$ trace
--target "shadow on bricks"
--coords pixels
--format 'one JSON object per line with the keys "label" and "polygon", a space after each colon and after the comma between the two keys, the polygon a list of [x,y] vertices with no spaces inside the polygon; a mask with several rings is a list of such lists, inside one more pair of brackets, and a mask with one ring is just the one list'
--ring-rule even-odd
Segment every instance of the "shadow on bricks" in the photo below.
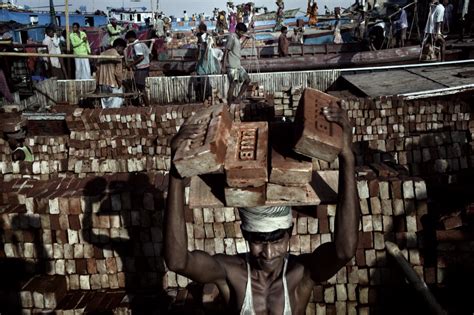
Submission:
{"label": "shadow on bricks", "polygon": [[[9,224],[0,219],[0,314],[22,314],[22,303],[21,292],[24,285],[35,275],[48,273],[50,269],[47,263],[48,258],[43,243],[40,229],[41,223],[39,217],[29,215],[22,213],[18,213],[13,216]],[[20,207],[13,207],[11,211],[15,211]],[[25,246],[21,243],[27,243],[33,246]]]}
{"label": "shadow on bricks", "polygon": [[[163,277],[165,273],[165,268],[161,254],[162,248],[162,213],[164,205],[164,198],[162,193],[151,181],[150,177],[143,173],[131,173],[112,177],[95,177],[87,183],[84,190],[85,204],[82,233],[84,240],[94,245],[94,259],[87,259],[85,274],[92,274],[90,286],[94,290],[95,274],[102,274],[117,275],[118,282],[113,285],[119,288],[124,288],[128,297],[126,301],[128,309],[134,314],[165,313],[169,303],[163,287]],[[151,292],[155,298],[150,299]]]}

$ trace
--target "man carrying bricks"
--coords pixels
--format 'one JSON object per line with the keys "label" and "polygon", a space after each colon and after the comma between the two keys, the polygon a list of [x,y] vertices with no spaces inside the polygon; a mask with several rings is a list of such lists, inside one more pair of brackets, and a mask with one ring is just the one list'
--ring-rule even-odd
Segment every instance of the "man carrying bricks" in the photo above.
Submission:
{"label": "man carrying bricks", "polygon": [[[247,242],[248,253],[239,255],[228,255],[218,254],[212,256],[201,250],[188,251],[184,209],[184,183],[173,164],[171,166],[167,205],[164,226],[164,257],[169,269],[197,282],[216,284],[223,299],[231,309],[237,310],[242,314],[270,313],[281,314],[304,314],[312,291],[315,284],[328,280],[350,261],[355,254],[358,240],[359,206],[355,183],[354,156],[351,149],[352,135],[350,123],[345,112],[337,107],[325,107],[322,114],[330,121],[339,124],[343,129],[343,147],[339,157],[340,168],[339,177],[339,197],[336,214],[333,242],[325,243],[320,246],[311,254],[289,255],[289,241],[293,227],[290,207],[267,207],[239,209],[242,222],[241,227],[243,236]],[[202,127],[189,125],[182,128],[171,144],[172,156],[185,139],[193,139]]]}
{"label": "man carrying bricks", "polygon": [[241,45],[240,40],[248,30],[244,23],[238,23],[236,27],[235,33],[230,33],[228,37],[224,54],[222,70],[226,70],[229,81],[229,87],[227,95],[228,103],[229,107],[234,100],[233,95],[238,83],[242,83],[237,99],[239,101],[250,83],[250,77],[241,65]]}

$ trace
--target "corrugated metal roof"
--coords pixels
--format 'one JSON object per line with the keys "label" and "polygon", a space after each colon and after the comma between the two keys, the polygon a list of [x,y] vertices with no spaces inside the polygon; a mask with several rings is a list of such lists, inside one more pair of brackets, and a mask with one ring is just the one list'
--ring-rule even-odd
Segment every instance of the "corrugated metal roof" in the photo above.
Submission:
{"label": "corrugated metal roof", "polygon": [[461,77],[460,73],[474,71],[474,64],[468,64],[456,65],[458,64],[420,67],[407,69],[387,69],[386,71],[355,73],[357,74],[343,74],[341,78],[348,83],[366,95],[372,97],[409,94],[418,92],[437,91],[445,89],[449,90],[459,87],[469,86],[474,84],[474,77]]}

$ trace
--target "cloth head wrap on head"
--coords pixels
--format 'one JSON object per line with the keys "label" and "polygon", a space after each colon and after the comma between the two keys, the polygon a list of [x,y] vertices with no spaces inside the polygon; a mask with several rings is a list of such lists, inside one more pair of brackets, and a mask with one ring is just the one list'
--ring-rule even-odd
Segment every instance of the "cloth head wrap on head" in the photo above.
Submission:
{"label": "cloth head wrap on head", "polygon": [[262,207],[242,208],[238,208],[241,221],[241,228],[248,232],[255,232],[266,233],[275,231],[279,229],[289,229],[292,225],[292,220],[291,207],[287,206],[282,207]]}

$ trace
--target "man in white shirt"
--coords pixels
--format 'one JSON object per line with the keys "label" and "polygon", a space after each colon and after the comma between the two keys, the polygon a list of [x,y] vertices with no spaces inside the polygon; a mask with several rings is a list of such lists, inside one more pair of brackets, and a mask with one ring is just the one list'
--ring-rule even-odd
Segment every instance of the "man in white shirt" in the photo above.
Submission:
{"label": "man in white shirt", "polygon": [[[47,27],[45,31],[45,37],[42,43],[48,47],[48,54],[61,54],[60,44],[60,40],[55,33],[53,27]],[[62,59],[55,57],[49,57],[51,58],[46,58],[46,62],[50,61],[48,65],[49,70],[52,77],[56,77],[61,80],[67,78],[64,71],[64,67],[62,63]]]}
{"label": "man in white shirt", "polygon": [[[407,15],[406,10],[402,8],[399,13],[399,18],[394,22],[395,30],[396,43],[397,47],[405,47],[406,33],[408,26]],[[398,5],[394,8],[399,11],[399,9]]]}
{"label": "man in white shirt", "polygon": [[432,45],[432,47],[439,46],[440,52],[440,60],[444,62],[445,41],[441,32],[443,23],[445,7],[436,0],[432,0],[430,5],[430,9],[427,22],[425,29],[425,38],[424,43],[427,45]]}
{"label": "man in white shirt", "polygon": [[145,106],[149,106],[149,102],[146,91],[145,87],[146,79],[149,75],[150,63],[150,50],[146,44],[138,40],[135,31],[128,31],[125,37],[128,42],[129,48],[128,46],[127,55],[132,61],[127,64],[127,68],[134,70],[134,78],[137,89],[142,93],[144,104]]}

